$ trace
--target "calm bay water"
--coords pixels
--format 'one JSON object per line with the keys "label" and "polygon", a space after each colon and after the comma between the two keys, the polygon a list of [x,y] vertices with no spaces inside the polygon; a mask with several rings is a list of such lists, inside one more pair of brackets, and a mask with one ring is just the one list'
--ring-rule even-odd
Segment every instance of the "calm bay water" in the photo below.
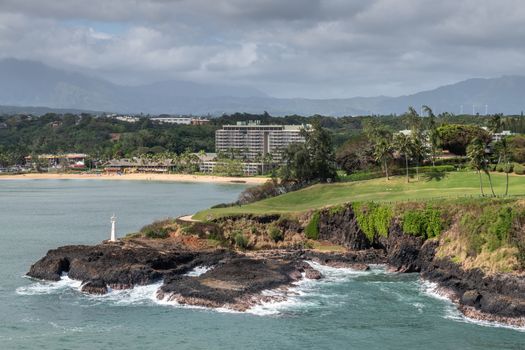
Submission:
{"label": "calm bay water", "polygon": [[388,274],[380,267],[361,273],[340,269],[323,268],[325,280],[302,283],[295,288],[296,295],[287,302],[259,307],[248,313],[230,313],[168,305],[154,300],[156,285],[136,288],[130,291],[114,292],[102,297],[86,296],[77,290],[78,282],[66,280],[56,283],[40,283],[23,277],[30,265],[44,255],[48,249],[67,244],[93,244],[109,237],[109,218],[114,211],[118,218],[118,234],[133,232],[155,219],[191,213],[214,204],[233,200],[244,187],[239,185],[189,184],[175,183],[75,180],[0,181],[0,349],[92,349],[96,348],[131,349],[246,349],[466,349],[525,349],[525,333],[518,330],[476,324],[463,319],[449,302],[435,297],[429,292],[430,286],[420,281],[417,275]]}

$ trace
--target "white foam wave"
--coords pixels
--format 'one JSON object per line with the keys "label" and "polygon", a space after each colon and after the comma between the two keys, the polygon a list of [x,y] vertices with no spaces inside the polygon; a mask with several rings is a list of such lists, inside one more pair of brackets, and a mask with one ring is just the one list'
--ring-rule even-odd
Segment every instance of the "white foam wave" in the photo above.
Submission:
{"label": "white foam wave", "polygon": [[323,276],[320,280],[306,279],[304,273],[302,279],[292,285],[292,287],[282,291],[278,290],[264,291],[263,295],[275,296],[275,300],[261,303],[245,311],[251,314],[262,316],[277,315],[288,312],[314,308],[323,303],[322,299],[332,299],[336,296],[323,292],[323,286],[348,282],[357,277],[374,274],[381,274],[385,273],[384,267],[380,265],[373,265],[370,270],[364,271],[347,268],[337,268],[324,265],[311,261],[306,261],[310,266],[320,272]]}
{"label": "white foam wave", "polygon": [[466,316],[462,313],[454,305],[450,305],[446,308],[444,318],[458,322],[473,324],[486,327],[501,328],[511,329],[517,331],[521,332],[525,332],[525,327],[520,327],[494,321],[482,320],[471,318]]}
{"label": "white foam wave", "polygon": [[421,279],[420,288],[423,293],[434,298],[445,302],[445,306],[443,318],[459,322],[473,324],[481,326],[499,328],[505,328],[523,332],[525,332],[525,327],[514,326],[503,323],[492,321],[474,319],[466,316],[461,312],[451,299],[449,295],[436,283]]}
{"label": "white foam wave", "polygon": [[101,295],[85,295],[89,298],[96,300],[112,302],[117,305],[140,305],[153,303],[157,303],[157,292],[163,282],[160,281],[152,284],[140,286],[134,286],[134,288],[117,290],[115,289],[109,289],[107,294]]}
{"label": "white foam wave", "polygon": [[213,266],[198,266],[193,269],[185,274],[185,276],[197,277],[213,269]]}
{"label": "white foam wave", "polygon": [[451,301],[450,297],[437,283],[425,280],[421,280],[420,285],[420,290],[425,294],[439,300],[446,301],[451,304],[452,304],[452,299]]}
{"label": "white foam wave", "polygon": [[[357,277],[373,274],[385,274],[384,266],[372,266],[371,270],[363,271],[346,268],[337,268],[319,264],[311,261],[306,261],[322,274],[323,278],[316,280],[304,278],[293,284],[290,288],[277,290],[267,290],[262,292],[263,296],[271,297],[272,301],[264,301],[247,310],[246,313],[262,316],[278,315],[287,312],[314,308],[325,303],[325,299],[331,299],[338,297],[323,290],[323,286],[348,282]],[[182,308],[210,310],[228,313],[240,313],[237,311],[225,308],[210,309],[205,307],[181,304],[175,301],[168,301],[167,298],[157,299],[157,292],[163,281],[143,286],[136,286],[130,289],[117,290],[109,288],[108,293],[103,295],[93,295],[82,293],[82,297],[97,302],[108,302],[118,305],[135,305],[152,304]],[[21,295],[57,294],[69,290],[80,292],[81,282],[64,275],[60,281],[54,282],[39,281],[27,286],[20,287],[15,291]],[[185,275],[192,276],[199,276],[214,267],[199,266]]]}
{"label": "white foam wave", "polygon": [[20,295],[41,295],[62,293],[65,290],[70,289],[74,289],[79,290],[81,286],[81,282],[76,280],[70,279],[67,275],[63,275],[59,281],[50,282],[48,281],[40,281],[24,286],[20,287],[16,289],[16,293]]}

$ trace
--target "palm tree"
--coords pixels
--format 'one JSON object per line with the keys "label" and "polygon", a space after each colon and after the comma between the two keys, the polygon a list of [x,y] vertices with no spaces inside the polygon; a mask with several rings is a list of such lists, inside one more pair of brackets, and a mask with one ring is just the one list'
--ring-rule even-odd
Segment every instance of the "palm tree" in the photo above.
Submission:
{"label": "palm tree", "polygon": [[383,139],[378,140],[378,141],[375,145],[374,150],[374,154],[376,161],[381,162],[385,171],[385,173],[387,181],[389,180],[388,165],[388,160],[391,158],[392,154],[392,148],[388,139],[383,138]]}
{"label": "palm tree", "polygon": [[430,152],[431,156],[432,166],[435,167],[435,162],[437,150],[439,146],[439,135],[437,129],[436,117],[430,107],[424,104],[423,109],[427,114],[429,119],[428,124],[428,137],[430,145]]}
{"label": "palm tree", "polygon": [[397,133],[394,139],[394,147],[399,153],[403,155],[405,159],[406,173],[406,180],[408,184],[409,182],[409,157],[412,151],[412,144],[411,139],[404,134],[402,133]]}
{"label": "palm tree", "polygon": [[494,134],[495,133],[499,132],[502,129],[503,125],[502,114],[495,114],[489,119],[488,124],[488,128],[490,132]]}
{"label": "palm tree", "polygon": [[508,144],[507,138],[503,138],[498,142],[495,147],[497,153],[499,154],[499,158],[503,161],[504,165],[504,171],[506,175],[506,181],[505,196],[509,195],[508,194],[509,177],[510,167],[510,156],[511,152],[509,142]]}
{"label": "palm tree", "polygon": [[473,168],[477,170],[479,177],[480,188],[481,196],[486,196],[484,195],[483,186],[481,172],[485,165],[485,149],[483,144],[480,139],[475,138],[472,143],[468,145],[467,150],[467,155],[470,160],[470,164]]}
{"label": "palm tree", "polygon": [[416,170],[416,179],[419,180],[419,166],[420,160],[424,160],[426,157],[428,153],[428,151],[427,147],[424,142],[424,138],[422,134],[420,133],[418,134],[412,135],[411,140],[412,152],[412,156],[413,156],[415,160]]}
{"label": "palm tree", "polygon": [[487,145],[480,139],[475,138],[469,146],[467,150],[468,155],[471,160],[471,165],[477,169],[480,174],[480,184],[481,182],[481,170],[488,176],[490,188],[491,188],[492,196],[496,196],[494,191],[491,177],[487,159],[485,157],[486,152],[485,151]]}

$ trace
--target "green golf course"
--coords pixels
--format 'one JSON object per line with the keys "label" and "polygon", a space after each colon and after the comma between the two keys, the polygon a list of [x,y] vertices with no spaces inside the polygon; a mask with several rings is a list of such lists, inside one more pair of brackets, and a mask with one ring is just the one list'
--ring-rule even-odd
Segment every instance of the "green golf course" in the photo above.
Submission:
{"label": "green golf course", "polygon": [[[420,180],[412,179],[408,184],[403,176],[393,177],[388,181],[384,178],[362,181],[325,184],[319,184],[300,190],[246,205],[204,210],[194,215],[193,218],[199,220],[208,220],[224,216],[243,214],[252,214],[256,215],[271,214],[296,213],[349,202],[368,201],[406,201],[436,199],[449,199],[463,197],[475,197],[480,196],[479,176],[475,171],[463,172],[439,173],[421,175]],[[508,196],[525,196],[525,176],[510,174]],[[491,173],[494,190],[497,196],[504,196],[506,182],[504,173]],[[484,195],[491,195],[490,185],[487,176],[482,174]]]}

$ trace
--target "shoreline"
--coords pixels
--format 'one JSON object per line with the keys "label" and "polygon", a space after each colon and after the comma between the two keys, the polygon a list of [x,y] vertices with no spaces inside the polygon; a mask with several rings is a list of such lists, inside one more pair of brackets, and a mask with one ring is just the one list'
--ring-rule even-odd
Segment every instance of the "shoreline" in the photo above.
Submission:
{"label": "shoreline", "polygon": [[0,175],[0,181],[5,180],[73,180],[86,179],[93,180],[138,181],[154,181],[177,182],[217,183],[226,184],[248,184],[253,185],[262,184],[269,180],[268,178],[256,177],[231,177],[207,175],[173,174],[155,174],[143,173],[116,175],[117,174],[60,174],[38,173],[33,173],[29,174],[7,175]]}

